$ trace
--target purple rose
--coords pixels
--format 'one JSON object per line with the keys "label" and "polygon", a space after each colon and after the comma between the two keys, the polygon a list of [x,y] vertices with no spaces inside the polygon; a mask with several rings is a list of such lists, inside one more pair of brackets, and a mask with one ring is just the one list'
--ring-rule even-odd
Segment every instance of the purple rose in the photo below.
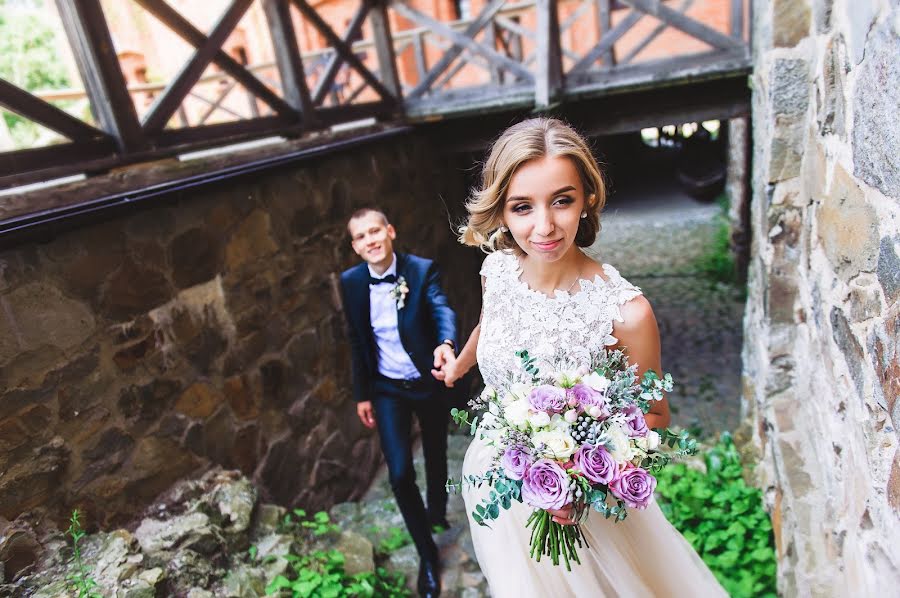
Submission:
{"label": "purple rose", "polygon": [[547,385],[543,385],[537,387],[532,390],[529,396],[529,402],[535,410],[551,413],[561,413],[567,409],[566,390],[558,387]]}
{"label": "purple rose", "polygon": [[541,459],[528,468],[523,478],[522,493],[522,498],[524,502],[533,507],[544,509],[559,509],[566,505],[570,500],[568,488],[568,478],[566,472],[556,462],[546,459]]}
{"label": "purple rose", "polygon": [[626,416],[626,426],[629,437],[645,437],[649,432],[644,415],[640,408],[636,405],[628,405],[623,411]]}
{"label": "purple rose", "polygon": [[618,478],[613,481],[609,487],[613,495],[624,501],[626,505],[632,508],[643,509],[647,507],[653,495],[657,483],[654,477],[641,468],[633,466],[627,466]]}
{"label": "purple rose", "polygon": [[591,407],[597,407],[601,409],[601,418],[609,417],[609,413],[606,398],[602,393],[587,385],[579,383],[573,386],[570,390],[577,401],[584,411],[589,411]]}
{"label": "purple rose", "polygon": [[603,445],[583,444],[574,455],[575,466],[591,483],[608,485],[615,479],[619,472],[617,463]]}
{"label": "purple rose", "polygon": [[532,461],[530,453],[524,448],[520,446],[512,446],[507,448],[501,458],[501,464],[506,474],[510,479],[519,480],[523,479],[526,472]]}

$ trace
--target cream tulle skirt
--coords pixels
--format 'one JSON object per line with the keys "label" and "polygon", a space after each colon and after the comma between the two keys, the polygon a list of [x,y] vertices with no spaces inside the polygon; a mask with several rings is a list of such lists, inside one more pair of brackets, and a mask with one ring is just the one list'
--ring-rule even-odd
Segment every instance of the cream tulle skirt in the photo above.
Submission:
{"label": "cream tulle skirt", "polygon": [[[554,567],[545,556],[539,564],[528,555],[530,532],[524,525],[532,509],[521,503],[515,503],[487,528],[476,524],[470,514],[483,495],[490,490],[485,485],[477,489],[463,484],[463,492],[473,543],[479,564],[488,581],[493,598],[640,597],[723,597],[727,594],[691,546],[667,520],[655,502],[643,511],[631,510],[626,520],[615,523],[592,511],[582,529],[590,547],[579,548],[580,565],[573,563],[571,573],[561,564]],[[489,466],[493,450],[480,440],[474,440],[467,450],[462,471],[464,476],[483,472]]]}

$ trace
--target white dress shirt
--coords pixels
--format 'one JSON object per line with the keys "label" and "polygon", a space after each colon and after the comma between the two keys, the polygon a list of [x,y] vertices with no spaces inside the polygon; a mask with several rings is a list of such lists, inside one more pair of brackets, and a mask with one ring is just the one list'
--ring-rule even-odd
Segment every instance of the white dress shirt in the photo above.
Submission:
{"label": "white dress shirt", "polygon": [[[377,348],[378,368],[379,373],[389,378],[396,379],[416,379],[421,375],[402,345],[398,327],[398,313],[396,301],[391,293],[395,284],[369,284],[370,300],[370,320]],[[397,275],[397,263],[396,254],[392,254],[392,264],[383,274],[379,275],[374,272],[371,265],[368,265],[369,273],[373,278],[383,278],[391,274]]]}

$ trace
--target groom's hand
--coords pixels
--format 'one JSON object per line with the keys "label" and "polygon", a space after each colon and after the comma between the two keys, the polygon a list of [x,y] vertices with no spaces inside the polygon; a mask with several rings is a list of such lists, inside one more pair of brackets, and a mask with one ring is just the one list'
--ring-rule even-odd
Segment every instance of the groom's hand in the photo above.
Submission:
{"label": "groom's hand", "polygon": [[365,401],[357,404],[357,412],[361,422],[366,427],[371,429],[375,427],[375,422],[372,404],[371,401]]}
{"label": "groom's hand", "polygon": [[451,371],[456,362],[456,357],[453,349],[448,344],[442,344],[437,346],[434,351],[434,369],[431,370],[432,375],[438,380],[444,382],[448,387],[452,387],[452,380],[448,385],[447,376]]}

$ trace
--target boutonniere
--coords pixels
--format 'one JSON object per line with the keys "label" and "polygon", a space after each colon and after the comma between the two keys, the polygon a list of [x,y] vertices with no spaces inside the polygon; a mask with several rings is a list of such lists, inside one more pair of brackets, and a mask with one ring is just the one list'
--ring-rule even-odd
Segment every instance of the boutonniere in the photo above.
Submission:
{"label": "boutonniere", "polygon": [[400,276],[397,280],[395,285],[391,291],[391,297],[395,300],[398,310],[402,309],[405,304],[405,297],[409,292],[409,288],[404,277]]}

